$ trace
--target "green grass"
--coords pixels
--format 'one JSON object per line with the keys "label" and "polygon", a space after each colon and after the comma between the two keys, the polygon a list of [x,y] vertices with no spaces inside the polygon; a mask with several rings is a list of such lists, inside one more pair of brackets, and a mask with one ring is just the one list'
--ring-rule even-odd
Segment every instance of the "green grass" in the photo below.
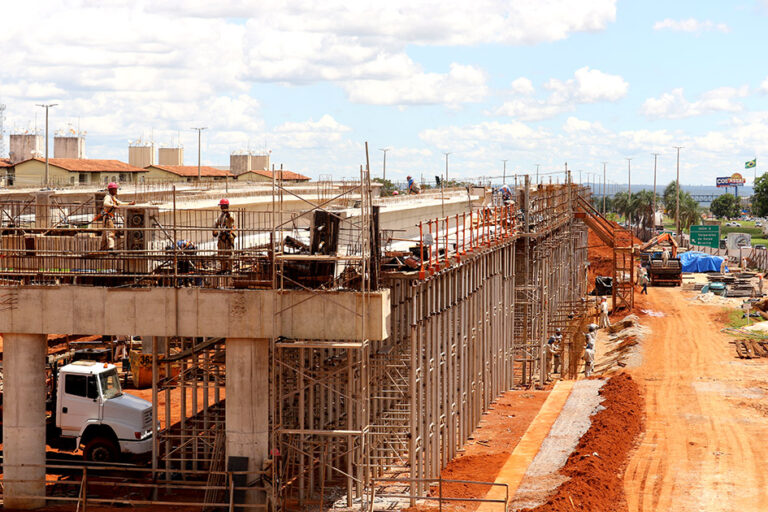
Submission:
{"label": "green grass", "polygon": [[[740,233],[747,233],[751,235],[751,240],[753,245],[758,244],[762,244],[768,246],[768,238],[764,235],[761,227],[755,227],[755,221],[738,221],[741,225],[741,227],[726,227],[725,223],[729,221],[721,221],[720,230],[722,239],[729,233],[735,232]],[[665,231],[675,231],[675,224],[674,220],[669,220],[665,217],[663,224]],[[690,229],[685,229],[684,233],[690,234]]]}
{"label": "green grass", "polygon": [[[727,320],[728,327],[736,328],[740,328],[746,326],[748,322],[744,315],[744,311],[740,309],[732,309],[728,308],[726,309],[728,317]],[[755,318],[751,318],[749,322],[750,326],[760,319]]]}

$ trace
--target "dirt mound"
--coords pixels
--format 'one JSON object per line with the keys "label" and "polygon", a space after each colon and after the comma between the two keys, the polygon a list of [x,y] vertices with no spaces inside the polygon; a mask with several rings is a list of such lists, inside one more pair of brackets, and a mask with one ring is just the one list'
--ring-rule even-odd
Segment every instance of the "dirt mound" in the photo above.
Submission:
{"label": "dirt mound", "polygon": [[619,512],[627,510],[622,477],[629,455],[642,428],[643,400],[638,386],[629,375],[622,373],[611,378],[600,391],[605,409],[592,416],[591,426],[569,458],[561,473],[568,478],[545,503],[532,509],[525,509],[529,512],[572,512],[577,509],[592,512]]}

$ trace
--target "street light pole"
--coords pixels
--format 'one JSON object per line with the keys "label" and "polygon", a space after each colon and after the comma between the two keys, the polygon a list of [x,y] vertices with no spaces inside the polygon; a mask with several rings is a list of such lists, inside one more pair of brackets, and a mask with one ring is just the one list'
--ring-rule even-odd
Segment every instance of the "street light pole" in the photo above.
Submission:
{"label": "street light pole", "polygon": [[680,228],[679,206],[680,194],[679,174],[680,160],[680,149],[684,148],[681,146],[673,146],[677,149],[676,180],[676,227],[678,238],[678,245],[682,245],[682,236]]}
{"label": "street light pole", "polygon": [[657,173],[657,158],[660,153],[651,153],[654,157],[654,171],[653,194],[653,229],[655,233],[656,227],[656,222],[655,224],[656,216],[655,218],[656,212],[656,195]]}
{"label": "street light pole", "polygon": [[45,165],[44,184],[47,188],[49,184],[49,108],[59,105],[57,104],[37,104],[36,106],[45,108]]}
{"label": "street light pole", "polygon": [[453,153],[449,152],[444,152],[445,158],[445,174],[444,181],[448,182],[448,156]]}
{"label": "street light pole", "polygon": [[538,185],[539,181],[539,172],[540,164],[536,164],[536,182]]}
{"label": "street light pole", "polygon": [[192,130],[197,130],[198,134],[198,179],[197,177],[198,184],[201,180],[201,132],[208,127],[199,127],[197,128],[193,127]]}
{"label": "street light pole", "polygon": [[603,185],[602,189],[603,195],[603,207],[602,212],[605,217],[606,211],[606,166],[607,162],[602,162],[603,164]]}
{"label": "street light pole", "polygon": [[386,182],[386,155],[390,148],[379,148],[379,150],[383,152],[383,171],[382,180]]}
{"label": "street light pole", "polygon": [[505,185],[506,183],[506,164],[508,160],[506,159],[501,161],[503,162],[503,174],[502,185]]}
{"label": "street light pole", "polygon": [[631,162],[632,158],[626,158],[628,165],[628,199],[627,203],[628,211],[628,223],[630,230],[632,229],[631,202]]}

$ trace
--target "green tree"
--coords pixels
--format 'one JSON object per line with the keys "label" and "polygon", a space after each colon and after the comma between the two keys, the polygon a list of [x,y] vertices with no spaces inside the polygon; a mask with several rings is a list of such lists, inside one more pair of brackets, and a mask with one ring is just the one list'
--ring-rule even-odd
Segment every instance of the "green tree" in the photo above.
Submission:
{"label": "green tree", "polygon": [[740,212],[739,201],[734,195],[727,193],[717,197],[716,199],[712,201],[710,208],[712,214],[719,218],[727,217],[728,218],[738,217]]}
{"label": "green tree", "polygon": [[[676,207],[676,181],[673,181],[668,184],[664,191],[662,198],[664,208],[667,215],[674,215]],[[682,197],[683,193],[681,190],[681,206],[682,204]]]}
{"label": "green tree", "polygon": [[764,174],[755,180],[754,193],[752,197],[752,213],[760,217],[768,216],[768,174]]}
{"label": "green tree", "polygon": [[654,200],[654,195],[652,190],[642,190],[632,195],[633,215],[637,220],[637,223],[646,230],[652,231],[654,228],[654,214],[653,210]]}
{"label": "green tree", "polygon": [[680,192],[680,222],[682,230],[688,229],[692,225],[698,224],[701,218],[701,208],[695,199],[687,192]]}

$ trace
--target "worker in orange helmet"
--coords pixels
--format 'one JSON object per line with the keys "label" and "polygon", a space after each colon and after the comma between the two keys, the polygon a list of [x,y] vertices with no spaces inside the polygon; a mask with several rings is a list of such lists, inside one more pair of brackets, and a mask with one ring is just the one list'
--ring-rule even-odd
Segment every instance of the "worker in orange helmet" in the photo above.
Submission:
{"label": "worker in orange helmet", "polygon": [[219,201],[220,211],[221,211],[214,225],[213,235],[217,240],[218,253],[221,261],[221,272],[230,272],[232,268],[231,257],[234,249],[235,233],[235,221],[229,210],[230,203],[228,199],[224,198]]}
{"label": "worker in orange helmet", "polygon": [[95,220],[102,220],[104,228],[101,240],[100,250],[105,251],[113,251],[115,248],[115,228],[114,219],[117,209],[122,205],[136,205],[135,201],[127,202],[119,200],[117,196],[118,192],[118,185],[111,181],[107,186],[108,194],[104,197],[101,211],[97,216]]}

